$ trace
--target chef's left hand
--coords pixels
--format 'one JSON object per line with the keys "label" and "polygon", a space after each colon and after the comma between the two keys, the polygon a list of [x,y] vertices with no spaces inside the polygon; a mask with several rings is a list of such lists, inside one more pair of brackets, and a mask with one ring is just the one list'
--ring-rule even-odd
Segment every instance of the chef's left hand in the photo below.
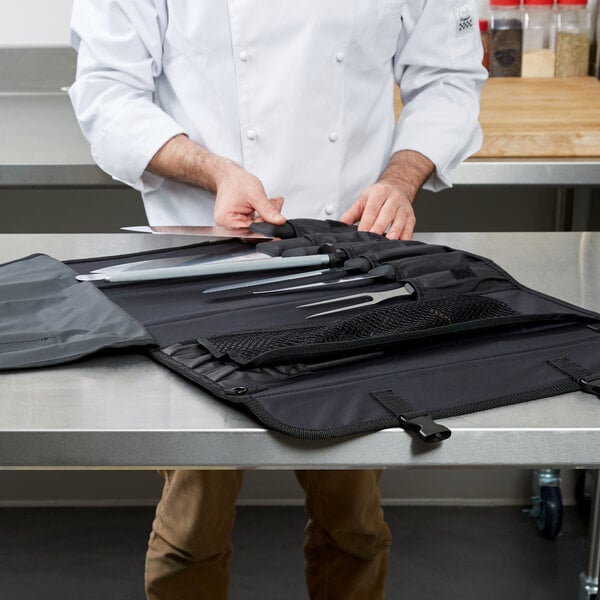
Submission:
{"label": "chef's left hand", "polygon": [[416,222],[412,203],[417,193],[427,178],[434,171],[434,165],[429,158],[416,151],[410,150],[402,150],[395,153],[380,178],[375,184],[368,186],[350,208],[339,219],[346,224],[358,223],[358,230],[382,234],[387,230],[386,237],[390,239],[411,240]]}
{"label": "chef's left hand", "polygon": [[398,186],[384,180],[380,181],[366,188],[355,203],[341,216],[340,220],[348,224],[358,223],[358,230],[382,234],[389,228],[386,234],[387,239],[398,240],[411,240],[416,221],[412,203],[413,198]]}

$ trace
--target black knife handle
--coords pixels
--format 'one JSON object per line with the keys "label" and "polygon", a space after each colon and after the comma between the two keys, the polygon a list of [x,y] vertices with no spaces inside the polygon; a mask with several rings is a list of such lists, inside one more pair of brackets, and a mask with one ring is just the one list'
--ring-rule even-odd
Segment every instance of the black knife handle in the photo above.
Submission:
{"label": "black knife handle", "polygon": [[[304,237],[300,237],[298,238],[293,238],[269,241],[270,242],[262,242],[256,245],[256,250],[269,256],[288,256],[288,252],[311,244],[309,240]],[[294,256],[298,256],[298,254],[294,254]]]}
{"label": "black knife handle", "polygon": [[296,231],[292,225],[288,222],[282,225],[277,225],[265,222],[254,222],[249,227],[250,230],[257,233],[261,233],[270,237],[283,238],[281,239],[295,238],[297,235]]}
{"label": "black knife handle", "polygon": [[319,251],[322,246],[312,246],[306,246],[290,248],[285,249],[281,255],[283,257],[291,257],[304,256],[315,255],[319,254]]}

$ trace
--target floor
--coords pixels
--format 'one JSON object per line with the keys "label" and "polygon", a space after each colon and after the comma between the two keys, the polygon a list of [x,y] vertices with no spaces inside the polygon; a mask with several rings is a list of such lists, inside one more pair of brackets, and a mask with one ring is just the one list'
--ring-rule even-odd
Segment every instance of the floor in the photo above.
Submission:
{"label": "floor", "polygon": [[[387,599],[427,600],[433,598],[448,600],[564,600],[577,597],[578,576],[586,560],[587,520],[573,508],[566,509],[562,533],[551,542],[538,536],[531,519],[515,507],[477,508],[453,507],[386,507],[386,517],[394,536]],[[143,600],[143,556],[154,509],[144,508],[2,508],[0,512],[1,543],[0,548],[0,600]],[[231,600],[305,600],[302,552],[304,516],[300,507],[240,507],[234,533],[234,551]]]}

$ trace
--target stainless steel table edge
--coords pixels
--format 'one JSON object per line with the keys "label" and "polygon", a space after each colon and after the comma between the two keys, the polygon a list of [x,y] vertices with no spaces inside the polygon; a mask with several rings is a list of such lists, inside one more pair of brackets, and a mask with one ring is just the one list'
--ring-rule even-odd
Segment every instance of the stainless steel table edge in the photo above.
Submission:
{"label": "stainless steel table edge", "polygon": [[96,165],[92,163],[84,163],[80,164],[22,164],[14,165],[6,164],[0,165],[0,188],[91,188],[112,188],[123,189],[127,187],[122,183],[113,179]]}
{"label": "stainless steel table edge", "polygon": [[454,186],[505,186],[520,185],[570,187],[589,187],[600,186],[600,157],[579,158],[508,158],[470,159],[462,163],[456,168],[451,177]]}
{"label": "stainless steel table edge", "polygon": [[[132,470],[154,468],[158,465],[189,468],[291,469],[320,468],[472,467],[555,468],[600,468],[600,443],[598,430],[591,428],[539,429],[453,428],[452,437],[441,445],[424,443],[411,437],[403,429],[391,429],[334,441],[299,440],[261,429],[244,428],[225,430],[84,430],[40,430],[0,431],[0,469],[24,468],[45,469],[80,468],[127,468]],[[451,420],[442,421],[451,426]]]}
{"label": "stainless steel table edge", "polygon": [[[453,186],[524,186],[589,187],[600,186],[600,157],[579,158],[539,159],[518,158],[470,159],[460,164],[452,174]],[[0,188],[45,187],[75,187],[126,188],[124,184],[114,180],[93,163],[82,157],[82,162],[77,164],[53,163],[0,164]]]}

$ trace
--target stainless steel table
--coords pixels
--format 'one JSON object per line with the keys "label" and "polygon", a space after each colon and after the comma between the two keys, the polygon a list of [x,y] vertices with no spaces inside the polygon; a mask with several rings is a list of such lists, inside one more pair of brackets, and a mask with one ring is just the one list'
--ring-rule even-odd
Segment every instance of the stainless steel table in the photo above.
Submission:
{"label": "stainless steel table", "polygon": [[[459,466],[520,467],[584,467],[600,470],[600,398],[580,392],[443,420],[454,432],[450,441],[427,448],[399,428],[332,442],[295,440],[263,429],[252,420],[217,401],[204,392],[141,355],[125,354],[117,358],[106,355],[55,368],[11,372],[0,375],[0,469],[130,468],[139,469],[162,467],[245,468],[259,469]],[[600,311],[600,233],[545,233],[423,234],[416,236],[422,241],[447,244],[490,256],[523,283],[584,307]],[[0,261],[4,262],[36,252],[44,252],[61,259],[113,254],[163,246],[190,243],[190,238],[120,234],[112,235],[0,235]],[[597,586],[599,559],[598,552],[599,520],[596,494],[590,562],[584,584]]]}

